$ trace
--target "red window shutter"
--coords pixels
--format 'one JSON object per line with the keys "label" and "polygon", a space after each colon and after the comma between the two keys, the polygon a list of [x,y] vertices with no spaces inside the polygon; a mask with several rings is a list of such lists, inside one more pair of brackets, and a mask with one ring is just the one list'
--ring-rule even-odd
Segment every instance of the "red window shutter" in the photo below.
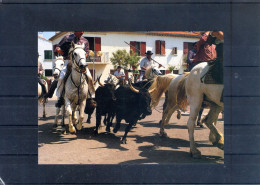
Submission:
{"label": "red window shutter", "polygon": [[141,42],[141,51],[140,55],[143,56],[145,56],[146,50],[146,42]]}
{"label": "red window shutter", "polygon": [[135,49],[135,46],[136,42],[134,41],[130,41],[130,50],[132,50],[134,55],[135,51],[136,53]]}
{"label": "red window shutter", "polygon": [[188,54],[188,44],[189,43],[185,42],[183,44],[183,54],[186,55]]}
{"label": "red window shutter", "polygon": [[155,42],[156,48],[156,54],[161,54],[160,51],[161,50],[160,47],[160,40],[156,40],[156,44]]}
{"label": "red window shutter", "polygon": [[95,47],[95,51],[101,51],[101,39],[102,38],[98,37],[93,38],[95,39],[94,44],[95,44],[94,49]]}
{"label": "red window shutter", "polygon": [[161,55],[165,55],[165,41],[161,41]]}

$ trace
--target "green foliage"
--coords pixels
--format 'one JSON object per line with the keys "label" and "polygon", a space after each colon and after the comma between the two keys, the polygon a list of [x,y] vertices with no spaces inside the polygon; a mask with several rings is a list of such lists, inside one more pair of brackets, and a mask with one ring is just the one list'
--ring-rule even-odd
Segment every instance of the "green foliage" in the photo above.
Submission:
{"label": "green foliage", "polygon": [[168,69],[171,73],[176,67],[174,66],[169,66]]}
{"label": "green foliage", "polygon": [[41,79],[45,80],[46,82],[47,78],[47,77],[43,75],[41,75]]}
{"label": "green foliage", "polygon": [[130,50],[131,54],[127,53],[128,52],[124,49],[125,50],[117,50],[117,51],[112,53],[113,57],[110,58],[111,61],[115,69],[119,65],[123,67],[124,69],[128,69],[131,68],[132,65],[136,65],[137,67],[139,66],[139,62],[137,61],[139,61],[141,57],[136,54],[132,54],[132,50],[131,52]]}
{"label": "green foliage", "polygon": [[187,55],[185,55],[187,54],[183,55],[183,63],[187,63]]}
{"label": "green foliage", "polygon": [[122,66],[123,68],[127,68],[127,59],[129,56],[130,55],[126,52],[125,48],[124,50],[117,50],[117,51],[112,53],[113,57],[110,58],[111,61],[115,69],[116,69],[118,65]]}
{"label": "green foliage", "polygon": [[130,50],[130,54],[128,59],[128,63],[130,68],[133,66],[131,65],[135,65],[137,67],[140,65],[139,61],[141,57],[137,55],[139,54],[135,53],[134,55],[132,50]]}

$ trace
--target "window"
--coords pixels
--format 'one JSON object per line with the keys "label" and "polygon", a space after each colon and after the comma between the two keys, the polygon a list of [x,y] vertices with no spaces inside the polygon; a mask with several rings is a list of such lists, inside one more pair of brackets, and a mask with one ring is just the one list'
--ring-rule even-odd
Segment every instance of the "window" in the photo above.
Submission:
{"label": "window", "polygon": [[52,76],[53,72],[52,69],[46,69],[45,72],[45,76]]}
{"label": "window", "polygon": [[172,52],[173,55],[177,55],[177,47],[173,47]]}
{"label": "window", "polygon": [[156,54],[159,55],[165,55],[165,41],[157,40],[155,42],[156,50]]}
{"label": "window", "polygon": [[130,41],[130,50],[134,51],[133,52],[133,53],[137,53],[139,57],[140,56],[145,56],[146,50],[146,42],[140,42],[134,41]]}
{"label": "window", "polygon": [[52,50],[44,50],[44,59],[52,59]]}

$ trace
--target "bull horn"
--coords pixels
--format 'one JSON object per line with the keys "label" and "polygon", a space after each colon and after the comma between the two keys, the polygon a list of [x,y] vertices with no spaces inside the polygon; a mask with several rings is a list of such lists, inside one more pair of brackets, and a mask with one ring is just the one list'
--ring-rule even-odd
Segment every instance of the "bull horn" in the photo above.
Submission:
{"label": "bull horn", "polygon": [[155,91],[155,88],[154,88],[150,90],[149,89],[149,93],[153,93],[151,92]]}
{"label": "bull horn", "polygon": [[100,81],[100,79],[101,75],[97,80],[100,86],[104,87],[104,83],[103,85]]}
{"label": "bull horn", "polygon": [[132,85],[130,79],[129,82],[129,86],[132,91],[136,93],[139,93],[139,90],[135,89]]}

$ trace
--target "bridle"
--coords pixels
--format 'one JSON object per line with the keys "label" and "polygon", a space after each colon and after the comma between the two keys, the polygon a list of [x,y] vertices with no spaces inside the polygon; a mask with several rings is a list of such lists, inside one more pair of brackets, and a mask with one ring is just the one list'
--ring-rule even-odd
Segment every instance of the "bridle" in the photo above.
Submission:
{"label": "bridle", "polygon": [[[61,74],[61,71],[62,69],[57,68],[56,65],[55,63],[55,66],[54,71],[57,69]],[[63,61],[64,64],[64,59],[62,59]]]}
{"label": "bridle", "polygon": [[[80,58],[77,62],[75,59],[74,55],[74,51],[77,49],[82,49],[82,50],[84,49],[80,46],[73,48],[70,52],[69,50],[69,55],[72,55],[72,63],[77,67],[75,68],[77,72],[82,73],[80,70],[80,66],[79,65],[80,61],[86,59],[84,58]],[[88,65],[87,63],[86,68]]]}

